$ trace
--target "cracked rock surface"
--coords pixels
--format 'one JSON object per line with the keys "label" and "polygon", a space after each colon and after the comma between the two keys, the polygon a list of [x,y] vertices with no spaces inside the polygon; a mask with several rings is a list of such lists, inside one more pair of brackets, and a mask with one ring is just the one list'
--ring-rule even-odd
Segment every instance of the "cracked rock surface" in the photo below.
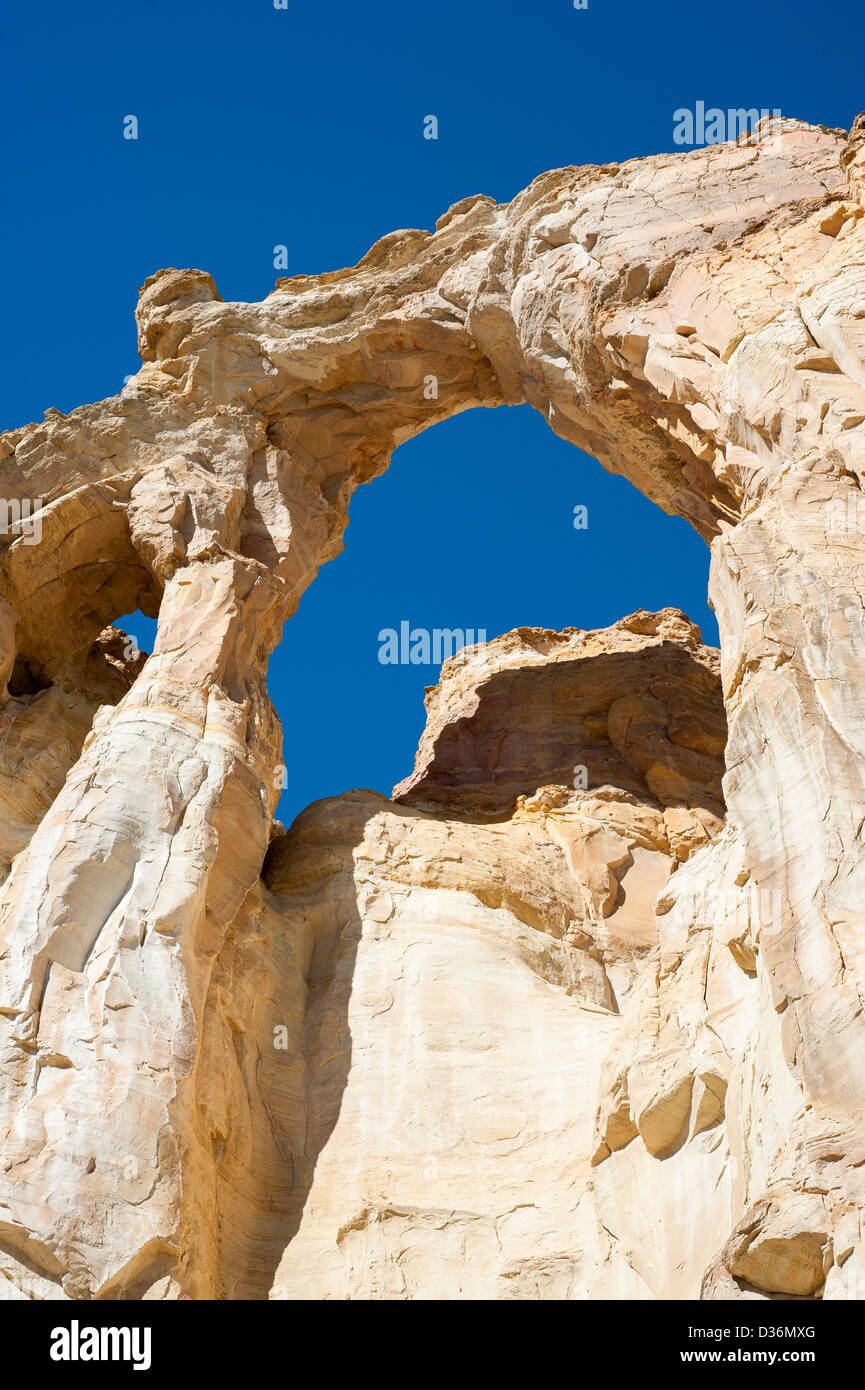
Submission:
{"label": "cracked rock surface", "polygon": [[[762,122],[757,141],[543,174],[509,204],[467,197],[427,231],[394,231],[351,269],[281,280],[261,304],[226,303],[203,270],[162,270],[144,284],[137,309],[142,368],[119,396],[0,436],[0,496],[36,506],[37,527],[7,533],[0,555],[0,1293],[7,1298],[847,1298],[864,1296],[865,930],[865,504],[865,120],[846,133],[780,118]],[[398,444],[461,409],[526,402],[542,411],[553,429],[695,527],[711,547],[710,597],[720,620],[720,656],[679,612],[637,613],[600,632],[517,630],[444,665],[412,772],[388,798],[359,790],[309,807],[284,836],[273,821],[283,734],[265,686],[268,657],[318,567],[339,552],[353,489],[381,474]],[[112,623],[136,607],[159,619],[153,655],[136,656]]]}

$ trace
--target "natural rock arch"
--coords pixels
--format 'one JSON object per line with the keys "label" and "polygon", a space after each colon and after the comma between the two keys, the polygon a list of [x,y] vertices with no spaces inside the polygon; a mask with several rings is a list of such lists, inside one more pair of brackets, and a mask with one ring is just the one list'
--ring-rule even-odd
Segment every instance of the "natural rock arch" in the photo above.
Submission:
{"label": "natural rock arch", "polygon": [[[711,597],[719,617],[727,724],[726,807],[739,847],[729,866],[782,904],[758,945],[789,1071],[802,1093],[783,1190],[829,1192],[824,1236],[858,1210],[865,1031],[862,1010],[863,633],[859,504],[865,431],[861,117],[849,134],[787,120],[764,121],[756,142],[544,174],[506,206],[480,196],[454,205],[431,233],[394,231],[351,270],[282,280],[262,304],[224,303],[205,272],[164,270],[145,283],[137,310],[142,369],[118,397],[3,436],[0,468],[6,501],[40,500],[38,545],[21,527],[0,555],[4,678],[25,671],[35,693],[6,697],[4,747],[23,750],[4,776],[18,782],[25,751],[34,768],[4,849],[12,868],[0,892],[0,1115],[5,1173],[0,1185],[0,1239],[10,1280],[50,1297],[261,1295],[263,1275],[249,1251],[268,1239],[247,1210],[215,1227],[225,1150],[208,1028],[229,1039],[243,1074],[243,1010],[255,974],[282,968],[249,955],[262,923],[274,904],[250,906],[271,836],[280,730],[265,687],[266,658],[318,566],[338,552],[352,490],[384,469],[396,444],[466,407],[528,401],[564,436],[692,524],[712,544]],[[155,650],[141,670],[129,669],[106,625],[136,606],[160,616]],[[734,1277],[761,1285],[735,1235],[711,1287]],[[784,1224],[778,1174],[767,1173],[764,1220]],[[272,1061],[269,1085],[290,1107],[298,1077]],[[272,1141],[252,1114],[243,1141],[251,1154]],[[294,970],[311,946],[294,942]]]}

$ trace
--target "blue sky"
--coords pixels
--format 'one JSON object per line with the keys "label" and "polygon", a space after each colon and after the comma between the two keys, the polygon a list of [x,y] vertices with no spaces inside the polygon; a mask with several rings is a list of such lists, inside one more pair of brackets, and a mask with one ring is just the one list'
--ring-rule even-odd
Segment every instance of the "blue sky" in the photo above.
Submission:
{"label": "blue sky", "polygon": [[[378,237],[398,227],[430,227],[450,203],[475,192],[506,201],[542,170],[566,164],[599,163],[673,148],[673,112],[682,106],[763,107],[827,125],[848,127],[865,101],[860,59],[865,31],[863,9],[844,0],[732,3],[711,7],[632,0],[591,0],[582,12],[569,0],[437,0],[430,4],[289,2],[284,11],[269,1],[22,4],[3,21],[4,220],[0,278],[6,343],[0,427],[8,428],[111,395],[138,366],[133,315],[138,286],[160,266],[199,266],[211,272],[224,298],[259,300],[281,275],[353,265]],[[483,627],[489,637],[518,625],[599,627],[639,607],[682,606],[714,643],[718,633],[705,599],[709,552],[685,523],[664,516],[625,483],[553,436],[540,417],[526,408],[467,412],[399,448],[388,473],[355,494],[344,554],[319,573],[271,662],[270,689],[284,724],[288,784],[279,813],[288,822],[308,801],[362,785],[386,791],[410,770],[423,718],[423,687],[436,681],[436,669],[380,665],[377,632],[407,619],[416,627]],[[578,533],[571,522],[576,504],[589,507],[589,528]],[[423,118],[438,116],[439,140],[423,140]],[[123,117],[138,117],[139,140],[123,140]],[[274,246],[288,247],[288,271],[274,271]],[[149,646],[148,624],[138,620],[138,640]]]}

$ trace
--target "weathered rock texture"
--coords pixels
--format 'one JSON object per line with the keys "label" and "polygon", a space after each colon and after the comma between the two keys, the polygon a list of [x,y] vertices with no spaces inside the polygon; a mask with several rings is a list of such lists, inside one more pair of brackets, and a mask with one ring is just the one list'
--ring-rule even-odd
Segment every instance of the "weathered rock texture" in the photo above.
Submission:
{"label": "weathered rock texture", "polygon": [[[865,121],[848,134],[781,119],[763,123],[758,142],[544,174],[508,206],[470,197],[440,219],[436,232],[395,231],[349,271],[282,280],[262,304],[224,303],[205,272],[164,270],[145,283],[137,311],[143,368],[119,397],[10,433],[0,441],[0,496],[41,501],[39,538],[12,532],[0,554],[0,810],[0,1268],[9,1298],[848,1297],[863,1296],[865,771],[865,508]],[[388,799],[359,791],[309,808],[285,837],[273,833],[281,732],[264,683],[268,656],[318,566],[338,552],[352,490],[384,470],[394,446],[457,410],[529,401],[557,431],[697,528],[712,547],[710,591],[721,629],[720,667],[682,614],[637,614],[603,633],[516,631],[444,669],[412,776]],[[154,654],[131,662],[111,623],[136,606],[159,617]]]}

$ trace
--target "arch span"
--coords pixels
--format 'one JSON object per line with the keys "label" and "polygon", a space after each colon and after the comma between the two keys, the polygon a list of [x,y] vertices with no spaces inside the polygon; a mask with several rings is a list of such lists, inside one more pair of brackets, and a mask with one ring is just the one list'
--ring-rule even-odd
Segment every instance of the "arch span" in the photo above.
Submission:
{"label": "arch span", "polygon": [[[865,1090],[861,831],[865,794],[861,482],[865,452],[865,241],[862,194],[863,118],[849,134],[781,119],[762,123],[758,141],[544,174],[506,206],[478,196],[452,206],[432,232],[394,231],[349,270],[282,280],[261,304],[224,303],[206,272],[163,270],[144,284],[137,311],[142,369],[118,397],[7,434],[0,443],[1,492],[30,522],[11,524],[0,560],[4,682],[17,661],[61,688],[69,664],[123,611],[160,612],[155,649],[125,693],[95,697],[93,725],[65,780],[59,772],[0,893],[0,1123],[4,1137],[3,1238],[13,1275],[80,1298],[151,1285],[202,1297],[219,1290],[225,1252],[207,1214],[217,1196],[224,1127],[205,1088],[208,994],[217,971],[228,1000],[240,977],[226,966],[226,942],[240,960],[239,920],[262,922],[257,883],[271,833],[280,732],[264,681],[268,654],[318,568],[338,551],[352,491],[384,469],[394,446],[449,415],[471,407],[529,401],[559,433],[692,524],[712,546],[711,597],[718,613],[729,736],[724,794],[749,876],[783,905],[761,946],[789,1069],[804,1089],[803,1153],[841,1163],[837,1200],[846,1202]],[[225,1027],[241,1072],[240,1028],[228,1002]],[[6,696],[7,736],[14,740],[20,705]],[[286,1071],[272,1083],[292,1092]]]}

